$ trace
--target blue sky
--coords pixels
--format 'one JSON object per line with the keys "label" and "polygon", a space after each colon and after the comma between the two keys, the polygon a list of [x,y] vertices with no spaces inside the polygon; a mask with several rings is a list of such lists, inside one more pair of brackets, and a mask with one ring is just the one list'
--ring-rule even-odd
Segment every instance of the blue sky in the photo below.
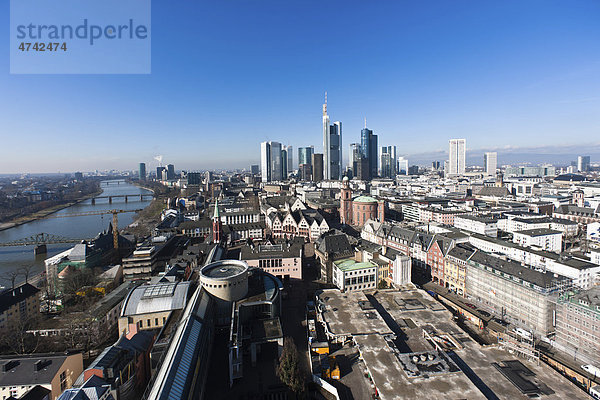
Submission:
{"label": "blue sky", "polygon": [[134,168],[142,160],[154,166],[153,156],[160,154],[178,169],[244,167],[259,161],[259,141],[274,140],[297,147],[313,144],[317,152],[322,148],[321,113],[324,91],[328,91],[330,117],[343,123],[344,152],[350,143],[358,140],[364,117],[379,136],[380,145],[397,145],[399,153],[417,159],[424,153],[445,151],[450,137],[465,137],[472,152],[498,148],[503,149],[573,146],[587,147],[600,145],[600,1],[347,1],[242,0],[169,2],[162,0],[152,2],[152,73],[148,75],[9,75],[8,1],[0,5],[0,66],[0,173]]}

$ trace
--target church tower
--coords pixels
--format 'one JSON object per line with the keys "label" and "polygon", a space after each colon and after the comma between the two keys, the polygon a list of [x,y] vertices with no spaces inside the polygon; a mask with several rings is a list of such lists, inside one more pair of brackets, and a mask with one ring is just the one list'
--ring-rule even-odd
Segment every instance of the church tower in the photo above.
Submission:
{"label": "church tower", "polygon": [[213,243],[218,243],[221,241],[222,237],[222,224],[220,218],[220,214],[218,204],[218,198],[215,202],[215,207],[213,216],[212,220],[213,234]]}
{"label": "church tower", "polygon": [[341,195],[340,202],[340,222],[343,224],[352,225],[352,192],[349,185],[349,180],[347,176],[345,176],[342,181],[342,187],[340,191]]}

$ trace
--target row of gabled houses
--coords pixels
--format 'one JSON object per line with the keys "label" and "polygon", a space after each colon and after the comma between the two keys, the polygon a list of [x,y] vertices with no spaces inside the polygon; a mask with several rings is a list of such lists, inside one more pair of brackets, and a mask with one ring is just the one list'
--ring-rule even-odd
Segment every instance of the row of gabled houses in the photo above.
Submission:
{"label": "row of gabled houses", "polygon": [[265,216],[265,224],[267,229],[274,238],[281,238],[290,239],[294,237],[303,237],[309,241],[316,241],[321,235],[329,230],[330,226],[323,215],[319,210],[308,208],[301,200],[296,197],[286,196],[276,196],[263,199],[261,206],[261,211]]}

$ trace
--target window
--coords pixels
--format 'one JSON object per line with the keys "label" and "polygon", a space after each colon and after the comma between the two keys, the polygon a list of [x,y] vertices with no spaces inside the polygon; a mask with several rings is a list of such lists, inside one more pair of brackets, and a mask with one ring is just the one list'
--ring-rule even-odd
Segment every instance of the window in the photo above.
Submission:
{"label": "window", "polygon": [[66,375],[66,371],[62,371],[60,375],[60,379],[61,391],[63,391],[67,389],[67,382]]}
{"label": "window", "polygon": [[158,326],[159,325],[158,318],[155,318],[155,325]]}

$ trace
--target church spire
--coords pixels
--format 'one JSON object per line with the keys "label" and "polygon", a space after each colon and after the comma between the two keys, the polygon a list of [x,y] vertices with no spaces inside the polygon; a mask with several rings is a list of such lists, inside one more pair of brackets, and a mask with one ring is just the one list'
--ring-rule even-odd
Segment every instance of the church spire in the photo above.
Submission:
{"label": "church spire", "polygon": [[218,206],[218,197],[215,202],[215,207],[213,217],[213,219],[218,219],[220,218],[220,214]]}

